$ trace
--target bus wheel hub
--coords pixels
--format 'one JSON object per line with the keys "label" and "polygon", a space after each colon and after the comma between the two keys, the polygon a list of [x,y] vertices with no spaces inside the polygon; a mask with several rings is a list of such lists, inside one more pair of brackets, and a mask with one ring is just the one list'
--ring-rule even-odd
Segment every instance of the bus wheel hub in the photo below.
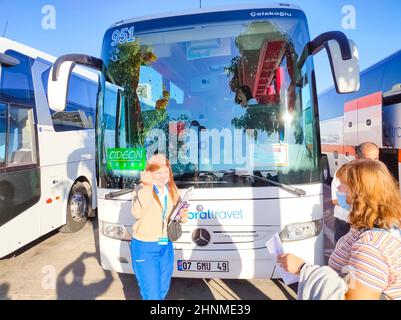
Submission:
{"label": "bus wheel hub", "polygon": [[88,208],[88,204],[86,198],[82,193],[77,192],[76,191],[71,198],[70,202],[71,214],[72,218],[76,221],[78,221],[85,217],[87,214]]}

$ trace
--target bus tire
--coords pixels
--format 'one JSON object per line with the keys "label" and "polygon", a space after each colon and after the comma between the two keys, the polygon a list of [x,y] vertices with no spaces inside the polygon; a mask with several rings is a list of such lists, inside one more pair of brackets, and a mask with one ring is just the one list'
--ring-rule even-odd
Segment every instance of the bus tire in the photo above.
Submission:
{"label": "bus tire", "polygon": [[322,156],[322,172],[323,182],[329,184],[331,180],[330,173],[329,164],[327,156],[323,155],[325,156]]}
{"label": "bus tire", "polygon": [[67,208],[67,215],[66,224],[60,228],[60,232],[67,233],[72,233],[77,231],[81,229],[86,223],[88,219],[88,213],[92,211],[91,204],[91,200],[87,190],[84,185],[84,184],[80,182],[76,182],[71,189],[68,199]]}

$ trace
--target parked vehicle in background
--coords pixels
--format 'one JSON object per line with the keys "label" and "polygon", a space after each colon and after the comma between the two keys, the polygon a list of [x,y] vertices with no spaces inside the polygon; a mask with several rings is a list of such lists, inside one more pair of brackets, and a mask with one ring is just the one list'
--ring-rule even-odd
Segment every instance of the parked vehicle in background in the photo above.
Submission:
{"label": "parked vehicle in background", "polygon": [[95,120],[98,85],[98,75],[81,67],[75,67],[71,76],[65,111],[55,112],[49,108],[47,97],[47,87],[49,74],[55,58],[37,50],[5,38],[0,38],[0,257],[3,257],[43,235],[62,226],[60,230],[66,232],[74,232],[83,227],[88,217],[94,216],[97,207],[96,196],[95,151]]}
{"label": "parked vehicle in background", "polygon": [[333,87],[319,95],[319,108],[322,152],[324,156],[322,160],[324,181],[328,181],[333,176],[334,172],[346,162],[354,159],[356,146],[364,142],[374,142],[380,149],[380,160],[385,163],[396,179],[400,182],[401,161],[401,50],[361,72],[361,86],[358,92],[342,95],[338,94]]}

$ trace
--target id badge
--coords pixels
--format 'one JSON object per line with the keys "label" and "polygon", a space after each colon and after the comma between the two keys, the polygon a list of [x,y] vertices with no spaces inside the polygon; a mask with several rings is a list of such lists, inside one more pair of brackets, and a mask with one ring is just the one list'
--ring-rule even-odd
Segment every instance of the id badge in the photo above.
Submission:
{"label": "id badge", "polygon": [[159,238],[159,240],[158,244],[161,245],[167,245],[168,243],[168,238],[166,237],[161,237],[163,238]]}

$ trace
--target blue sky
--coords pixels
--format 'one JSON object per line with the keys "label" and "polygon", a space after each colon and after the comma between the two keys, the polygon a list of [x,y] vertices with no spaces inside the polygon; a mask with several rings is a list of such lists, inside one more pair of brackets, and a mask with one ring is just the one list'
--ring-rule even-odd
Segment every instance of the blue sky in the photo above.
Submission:
{"label": "blue sky", "polygon": [[[67,53],[83,53],[100,56],[102,37],[107,28],[114,22],[125,19],[140,16],[199,7],[199,0],[117,0],[110,1],[80,0],[0,0],[0,32],[2,36],[7,22],[6,37],[33,47],[56,56]],[[359,49],[361,70],[401,49],[401,23],[399,15],[401,8],[401,0],[332,0],[328,1],[314,0],[293,0],[288,2],[301,6],[307,15],[312,38],[325,31],[340,30],[356,42]],[[332,85],[331,73],[325,52],[321,52],[315,58],[318,87],[319,92]],[[356,28],[352,30],[343,30],[342,23],[344,16],[341,9],[348,4],[355,8],[356,16]],[[46,16],[42,12],[42,8],[47,5],[55,6],[56,14],[56,28],[48,30],[42,29],[42,19]],[[202,0],[202,7],[207,7],[231,4],[250,3],[266,3],[266,1],[222,0]]]}

